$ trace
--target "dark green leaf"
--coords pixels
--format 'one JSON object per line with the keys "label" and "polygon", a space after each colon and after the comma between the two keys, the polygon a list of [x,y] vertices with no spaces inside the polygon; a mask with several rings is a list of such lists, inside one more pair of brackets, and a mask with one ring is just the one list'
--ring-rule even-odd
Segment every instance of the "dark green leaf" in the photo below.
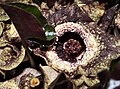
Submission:
{"label": "dark green leaf", "polygon": [[16,6],[22,9],[23,9],[28,12],[32,14],[38,19],[42,26],[43,27],[44,27],[46,35],[48,41],[53,39],[55,36],[54,32],[55,32],[54,28],[52,26],[48,25],[48,22],[47,21],[38,8],[38,7],[31,5],[29,5],[21,3],[12,3],[13,6]]}
{"label": "dark green leaf", "polygon": [[32,67],[36,68],[35,62],[34,61],[30,55],[30,53],[28,49],[26,41],[29,39],[27,38],[38,38],[42,40],[46,40],[45,32],[43,31],[42,27],[36,18],[31,14],[21,9],[10,5],[4,4],[0,4],[0,5],[7,13],[15,26],[22,40],[23,45],[26,50],[30,60]]}
{"label": "dark green leaf", "polygon": [[[54,40],[55,39],[49,40],[45,41],[47,40],[41,40],[38,38],[29,38],[27,42],[29,47],[31,48],[31,47],[34,48],[38,48],[36,47],[42,48],[46,48],[47,46],[47,48],[53,44]],[[29,44],[30,44],[30,45],[29,46]],[[34,47],[32,47],[32,46],[33,46]]]}
{"label": "dark green leaf", "polygon": [[33,6],[35,5],[31,5],[20,3],[11,3],[11,5],[18,7],[25,10],[26,11],[34,15],[39,21],[43,27],[47,24],[48,24],[47,21],[38,8],[39,7]]}
{"label": "dark green leaf", "polygon": [[29,13],[19,8],[9,5],[4,4],[0,4],[1,7],[6,11],[10,18],[13,22],[19,34],[22,39],[26,40],[31,37],[38,38],[42,40],[46,40],[45,33],[42,28],[42,27],[35,17]]}

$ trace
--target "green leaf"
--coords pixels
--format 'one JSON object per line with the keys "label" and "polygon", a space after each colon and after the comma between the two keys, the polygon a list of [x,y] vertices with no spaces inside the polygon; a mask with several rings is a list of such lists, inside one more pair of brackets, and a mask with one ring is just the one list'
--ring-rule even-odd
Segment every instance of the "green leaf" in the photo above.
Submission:
{"label": "green leaf", "polygon": [[46,19],[42,14],[38,8],[37,6],[31,5],[20,3],[11,3],[11,5],[18,7],[34,15],[39,21],[43,27],[47,24],[48,24]]}
{"label": "green leaf", "polygon": [[18,31],[20,37],[21,37],[23,45],[26,50],[30,60],[32,67],[37,68],[37,64],[36,66],[35,63],[30,54],[27,43],[28,38],[32,37],[34,38],[38,38],[42,40],[46,40],[46,38],[44,30],[43,30],[41,25],[35,17],[31,14],[25,11],[24,10],[11,5],[5,4],[0,4],[0,5],[6,12],[12,21],[15,26],[17,31]]}
{"label": "green leaf", "polygon": [[35,16],[39,21],[41,24],[43,28],[44,26],[45,32],[45,34],[47,39],[45,40],[49,41],[55,38],[55,31],[53,27],[49,25],[48,24],[47,20],[46,19],[42,14],[38,8],[39,7],[33,6],[35,5],[31,5],[20,3],[12,3],[13,6],[16,6],[22,9],[23,9],[28,12]]}
{"label": "green leaf", "polygon": [[45,28],[45,33],[47,40],[51,40],[55,38],[55,31],[53,27],[48,25],[47,25],[43,28]]}

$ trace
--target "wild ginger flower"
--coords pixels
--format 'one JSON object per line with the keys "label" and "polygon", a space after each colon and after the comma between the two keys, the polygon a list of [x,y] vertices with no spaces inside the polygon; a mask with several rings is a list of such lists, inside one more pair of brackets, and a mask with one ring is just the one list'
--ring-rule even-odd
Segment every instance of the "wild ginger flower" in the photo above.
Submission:
{"label": "wild ginger flower", "polygon": [[[80,12],[79,7],[75,6],[77,5],[72,5],[70,6],[65,8],[61,8],[59,11],[54,13],[55,14],[50,15],[50,18],[48,18],[49,23],[55,27],[55,31],[56,35],[55,41],[52,46],[49,47],[47,51],[40,50],[35,52],[36,55],[39,55],[46,59],[48,65],[55,69],[57,71],[66,73],[69,77],[70,78],[75,78],[75,76],[79,75],[79,78],[75,79],[73,79],[74,83],[78,86],[82,84],[84,82],[89,86],[91,86],[99,82],[98,78],[97,77],[97,73],[98,73],[103,70],[108,69],[112,60],[118,58],[120,55],[120,40],[118,37],[110,35],[111,34],[106,33],[108,23],[102,25],[103,27],[99,26],[94,22],[90,21],[89,17],[88,17]],[[82,17],[86,17],[85,19]]]}

